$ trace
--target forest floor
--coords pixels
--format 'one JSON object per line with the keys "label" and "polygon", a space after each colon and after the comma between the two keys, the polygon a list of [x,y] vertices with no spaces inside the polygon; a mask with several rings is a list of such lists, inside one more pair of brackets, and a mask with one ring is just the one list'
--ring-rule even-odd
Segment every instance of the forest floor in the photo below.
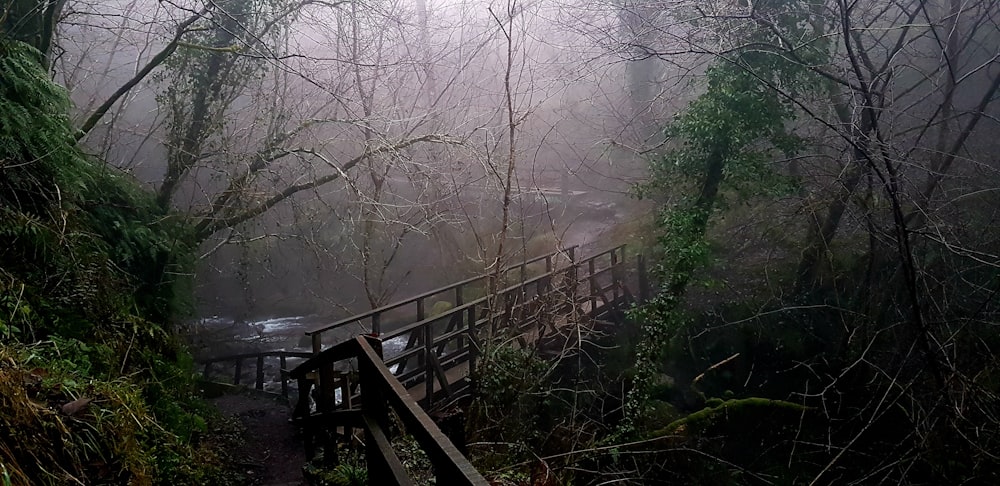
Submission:
{"label": "forest floor", "polygon": [[241,393],[224,395],[209,400],[224,416],[238,421],[242,426],[242,439],[236,449],[228,452],[234,464],[247,479],[247,485],[276,486],[298,486],[307,484],[304,479],[302,469],[306,462],[303,445],[294,428],[288,422],[291,416],[291,407],[276,400]]}

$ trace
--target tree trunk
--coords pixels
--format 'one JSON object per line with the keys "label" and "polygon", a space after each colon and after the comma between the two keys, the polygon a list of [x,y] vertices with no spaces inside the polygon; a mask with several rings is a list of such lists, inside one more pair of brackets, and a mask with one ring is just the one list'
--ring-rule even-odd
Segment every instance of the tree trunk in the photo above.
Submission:
{"label": "tree trunk", "polygon": [[51,48],[52,40],[58,18],[65,0],[8,0],[4,9],[0,11],[3,18],[2,33],[6,37],[26,43],[37,49],[42,55],[40,62],[47,67]]}
{"label": "tree trunk", "polygon": [[[846,168],[846,175],[841,179],[841,183],[828,207],[825,218],[821,220],[816,219],[810,225],[798,267],[795,289],[799,292],[805,291],[818,285],[827,261],[826,256],[848,206],[849,201],[866,173],[865,154],[866,141],[873,128],[873,119],[870,110],[864,110],[859,126],[854,126],[852,136],[854,147]],[[838,118],[843,125],[852,125],[850,108],[839,99],[832,84],[828,94],[833,104]]]}

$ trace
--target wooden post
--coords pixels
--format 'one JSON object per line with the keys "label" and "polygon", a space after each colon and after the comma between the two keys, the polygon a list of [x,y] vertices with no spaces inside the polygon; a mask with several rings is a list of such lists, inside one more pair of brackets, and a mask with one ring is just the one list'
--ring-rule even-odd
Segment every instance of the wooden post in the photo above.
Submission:
{"label": "wooden post", "polygon": [[469,342],[468,346],[469,358],[469,368],[470,378],[474,376],[476,371],[476,364],[479,351],[477,327],[476,323],[477,319],[477,315],[475,305],[471,305],[468,311],[468,332]]}
{"label": "wooden post", "polygon": [[384,361],[383,346],[381,339],[371,336],[362,336],[373,350],[378,358]]}
{"label": "wooden post", "polygon": [[298,384],[298,398],[292,413],[293,418],[302,418],[307,417],[310,413],[310,397],[309,397],[312,386],[312,382],[306,377],[302,377],[297,380]]}
{"label": "wooden post", "polygon": [[588,260],[589,284],[589,291],[590,311],[592,315],[597,305],[596,287],[597,289],[595,273],[595,261],[593,257]]}
{"label": "wooden post", "polygon": [[649,299],[649,285],[645,259],[644,255],[641,252],[637,257],[637,268],[639,292],[639,302],[644,303]]}
{"label": "wooden post", "polygon": [[242,368],[242,359],[237,359],[236,362],[234,380],[234,385],[239,385],[241,380]]}
{"label": "wooden post", "polygon": [[[461,307],[464,303],[463,286],[458,284],[455,289],[455,308]],[[466,345],[465,340],[460,334],[456,341],[458,353],[459,352],[464,349]],[[459,316],[459,325],[461,325],[461,316]]]}
{"label": "wooden post", "polygon": [[258,390],[263,390],[264,378],[264,354],[258,354],[256,362],[256,373],[255,388]]}
{"label": "wooden post", "polygon": [[281,379],[281,388],[283,397],[288,398],[288,378],[286,373],[287,361],[286,356],[283,351],[279,356],[279,372]]}
{"label": "wooden post", "polygon": [[569,266],[567,273],[569,292],[573,308],[576,308],[578,304],[577,299],[578,301],[578,266],[575,259],[575,253],[576,247],[571,247],[567,250],[569,261]]}
{"label": "wooden post", "polygon": [[[350,373],[345,371],[342,376],[341,385],[341,408],[344,410],[349,410],[353,408],[351,388]],[[352,427],[345,425],[344,428],[344,435],[349,444],[352,439],[354,432]]]}
{"label": "wooden post", "polygon": [[[305,377],[298,378],[298,398],[292,416],[296,419],[306,419],[310,414],[309,397],[312,384],[310,380]],[[309,426],[307,422],[303,422],[305,425],[301,428],[306,452],[306,459],[311,461],[315,454],[314,437],[314,429]]]}
{"label": "wooden post", "polygon": [[[398,473],[393,473],[394,464],[386,463],[386,459],[395,456],[391,449],[387,450],[381,450],[388,442],[388,437],[383,436],[389,429],[389,420],[386,393],[379,385],[377,375],[379,371],[375,368],[383,363],[374,363],[367,359],[365,353],[361,352],[358,359],[360,378],[363,388],[361,395],[361,409],[366,422],[365,433],[366,458],[369,465],[369,474],[373,484],[395,484]],[[377,357],[382,358],[382,351],[381,342],[376,339],[364,336],[365,343],[371,345]]]}
{"label": "wooden post", "polygon": [[619,289],[621,279],[619,273],[620,268],[618,256],[615,250],[613,248],[610,253],[611,265],[612,285],[613,305],[617,306],[620,293]]}
{"label": "wooden post", "polygon": [[[317,371],[317,375],[319,396],[317,402],[317,409],[320,411],[329,411],[333,409],[335,402],[335,376],[332,362],[331,364],[323,366]],[[312,346],[314,355],[318,355],[322,350],[322,333],[317,333],[312,335]]]}
{"label": "wooden post", "polygon": [[433,405],[434,382],[434,373],[432,364],[433,342],[433,330],[431,325],[427,325],[423,327],[424,337],[424,351],[425,359],[424,368],[426,392],[426,405],[428,409]]}
{"label": "wooden post", "polygon": [[381,336],[381,313],[376,313],[371,316],[372,328],[372,334],[376,336]]}
{"label": "wooden post", "polygon": [[320,333],[316,333],[311,336],[312,347],[312,351],[314,355],[318,355],[322,350],[322,339]]}

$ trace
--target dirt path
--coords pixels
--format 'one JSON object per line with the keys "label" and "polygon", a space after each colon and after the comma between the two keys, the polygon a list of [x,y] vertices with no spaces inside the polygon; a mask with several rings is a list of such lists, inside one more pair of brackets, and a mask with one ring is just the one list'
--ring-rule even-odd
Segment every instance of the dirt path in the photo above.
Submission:
{"label": "dirt path", "polygon": [[231,394],[209,400],[225,415],[238,419],[245,428],[242,444],[231,453],[248,478],[247,485],[286,486],[298,486],[306,484],[302,474],[302,467],[305,463],[305,455],[301,440],[297,437],[294,429],[288,422],[292,412],[288,406],[271,399],[257,397],[247,394]]}

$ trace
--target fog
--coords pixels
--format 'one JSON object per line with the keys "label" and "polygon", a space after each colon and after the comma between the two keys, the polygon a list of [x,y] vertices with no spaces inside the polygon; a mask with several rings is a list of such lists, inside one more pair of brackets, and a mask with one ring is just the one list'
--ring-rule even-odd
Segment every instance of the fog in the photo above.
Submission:
{"label": "fog", "polygon": [[[743,45],[740,7],[713,3],[711,12],[685,2],[455,2],[397,1],[331,2],[231,1],[221,4],[186,1],[121,0],[100,2],[71,1],[65,7],[53,55],[53,73],[73,97],[79,125],[92,118],[99,122],[84,137],[83,146],[157,191],[161,204],[191,216],[201,242],[196,278],[198,300],[194,318],[217,316],[243,321],[309,314],[332,320],[557,248],[580,244],[593,248],[626,242],[618,228],[651,212],[632,196],[636,183],[649,179],[647,164],[678,145],[664,138],[663,128],[704,90],[705,67]],[[941,81],[942,52],[959,49],[922,30],[895,47],[878,35],[866,40],[865,63],[895,109],[884,111],[893,131],[886,153],[906,154],[911,172],[905,189],[914,195],[937,188],[933,168],[945,140],[961,135],[951,121],[976,112],[996,60],[997,36],[973,23],[956,69],[963,74],[950,83]],[[773,169],[796,180],[799,200],[752,214],[744,227],[758,225],[742,247],[763,254],[791,255],[759,235],[800,227],[794,221],[816,198],[837,200],[839,181],[853,175],[838,161],[847,155],[839,129],[858,117],[859,94],[831,91],[790,93],[810,117],[787,125],[814,142],[802,156],[772,161]],[[995,149],[997,139],[981,126],[958,140],[981,154]],[[991,166],[970,155],[952,171],[972,181]],[[899,21],[886,12],[860,15],[874,31]],[[851,63],[833,48],[829,72],[840,73]],[[844,212],[834,203],[825,219],[835,234]],[[842,226],[848,234],[869,224],[858,216]],[[94,118],[98,105],[114,99],[107,113]],[[673,193],[657,194],[657,203],[671,202]],[[133,77],[139,82],[115,99]]]}
{"label": "fog", "polygon": [[[138,331],[167,313],[202,363],[230,354],[234,382],[244,375],[244,351],[261,350],[256,370],[278,376],[281,365],[263,365],[263,356],[323,347],[363,332],[378,332],[390,359],[418,361],[399,373],[472,433],[469,452],[497,481],[596,483],[675,481],[681,483],[999,484],[1000,352],[1000,0],[800,1],[603,0],[477,1],[387,0],[83,0],[19,2],[9,5],[3,31],[38,50],[7,42],[4,70],[31,77],[4,83],[12,124],[0,142],[12,155],[0,163],[14,189],[15,221],[6,231],[14,246],[5,334],[35,338],[36,327],[118,341],[74,350],[70,336],[26,346],[31,362],[52,344],[52,367],[78,384],[36,401],[52,408],[101,398],[107,392],[81,378],[108,367],[162,381],[159,362],[142,349],[159,349],[161,333]],[[139,181],[154,198],[129,198],[125,187],[62,149],[64,138]],[[467,416],[450,413],[458,394],[443,386],[467,372],[476,381]],[[72,133],[62,117],[65,108],[36,73],[45,64],[72,99]],[[163,304],[188,296],[193,281],[195,302],[186,316]],[[580,259],[569,267],[567,254],[520,263],[572,246]],[[69,426],[92,419],[62,410]],[[58,26],[51,53],[46,38],[51,25]],[[76,355],[81,374],[63,369]],[[161,228],[178,228],[177,238],[162,237]],[[37,386],[13,374],[17,386]]]}
{"label": "fog", "polygon": [[[85,147],[162,193],[174,208],[211,222],[236,214],[288,188],[326,181],[296,192],[254,217],[207,229],[196,276],[199,317],[217,315],[243,320],[310,314],[332,317],[359,311],[487,270],[497,263],[500,233],[507,242],[500,264],[559,247],[608,243],[600,237],[618,220],[634,213],[631,186],[645,171],[641,153],[657,142],[640,120],[665,109],[662,101],[629,102],[633,64],[649,75],[667,75],[661,64],[648,59],[629,61],[623,42],[608,39],[620,31],[615,7],[592,4],[586,9],[560,2],[521,3],[388,1],[339,3],[248,2],[249,16],[239,19],[208,15],[196,26],[230,28],[228,43],[240,43],[210,94],[198,143],[184,145],[185,135],[177,131],[192,123],[196,72],[184,70],[211,52],[196,30],[188,34],[176,54],[117,102],[85,139]],[[71,2],[64,11],[53,72],[72,94],[81,121],[169,44],[182,23],[204,7],[198,2],[135,1]],[[505,191],[511,200],[506,231],[501,231]],[[178,162],[178,150],[197,150],[187,162]],[[172,164],[185,167],[169,181]],[[240,192],[220,206],[220,195]],[[504,171],[514,165],[509,182]]]}

